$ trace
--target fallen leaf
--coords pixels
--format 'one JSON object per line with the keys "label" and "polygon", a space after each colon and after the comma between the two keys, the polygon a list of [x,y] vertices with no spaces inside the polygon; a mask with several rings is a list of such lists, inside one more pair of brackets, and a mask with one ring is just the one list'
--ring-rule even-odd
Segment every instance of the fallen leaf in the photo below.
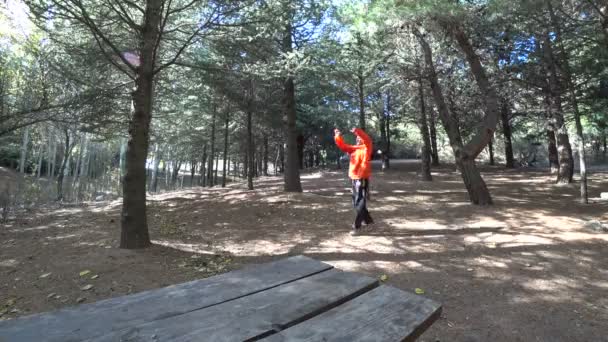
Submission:
{"label": "fallen leaf", "polygon": [[10,306],[9,307],[14,305],[16,303],[16,299],[15,298],[11,298],[7,300],[6,305],[6,306]]}
{"label": "fallen leaf", "polygon": [[474,270],[473,268],[469,268],[466,270],[470,272]]}
{"label": "fallen leaf", "polygon": [[85,301],[86,299],[86,297],[80,297],[76,299],[77,303],[81,303]]}
{"label": "fallen leaf", "polygon": [[56,293],[49,293],[51,294],[47,295],[47,298],[50,299],[55,296],[56,296]]}
{"label": "fallen leaf", "polygon": [[82,287],[81,288],[82,291],[86,291],[90,290],[95,286],[91,284],[88,284]]}
{"label": "fallen leaf", "polygon": [[52,274],[52,272],[48,272],[50,273],[46,273],[39,276],[41,277],[38,278],[44,279],[42,278],[46,278]]}
{"label": "fallen leaf", "polygon": [[79,274],[81,277],[86,275],[92,272],[89,270],[84,270],[79,273]]}
{"label": "fallen leaf", "polygon": [[419,288],[415,288],[415,293],[420,295],[425,293],[425,291],[423,289]]}
{"label": "fallen leaf", "polygon": [[90,278],[92,279],[96,279],[99,278],[99,275],[94,275]]}
{"label": "fallen leaf", "polygon": [[388,280],[388,276],[385,274],[384,274],[380,276],[380,281],[384,282]]}

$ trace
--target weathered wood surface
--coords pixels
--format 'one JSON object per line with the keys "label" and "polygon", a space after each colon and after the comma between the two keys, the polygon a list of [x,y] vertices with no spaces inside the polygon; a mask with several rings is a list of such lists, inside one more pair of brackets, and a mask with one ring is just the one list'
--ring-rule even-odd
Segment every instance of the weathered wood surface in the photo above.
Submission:
{"label": "weathered wood surface", "polygon": [[380,286],[346,303],[306,321],[263,339],[262,341],[273,342],[335,341],[348,342],[366,341],[371,342],[413,341],[441,315],[441,305],[428,299],[387,286]]}
{"label": "weathered wood surface", "polygon": [[229,342],[255,339],[279,331],[339,305],[377,286],[377,280],[354,273],[347,273],[337,270],[330,270],[284,285],[218,305],[165,319],[151,322],[90,340],[96,342],[131,341],[173,341],[177,342],[198,341]]}
{"label": "weathered wood surface", "polygon": [[297,280],[333,268],[331,266],[303,256],[297,256],[209,278],[116,298],[47,313],[38,314],[17,319],[0,322],[0,342],[25,341],[55,341],[60,342],[81,341],[145,323],[178,315],[219,304]]}

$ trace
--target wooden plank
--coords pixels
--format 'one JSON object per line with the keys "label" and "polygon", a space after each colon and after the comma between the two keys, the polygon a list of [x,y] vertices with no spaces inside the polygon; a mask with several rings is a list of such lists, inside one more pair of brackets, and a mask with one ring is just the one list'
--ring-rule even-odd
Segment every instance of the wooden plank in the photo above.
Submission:
{"label": "wooden plank", "polygon": [[342,305],[302,323],[270,336],[262,341],[272,342],[337,341],[353,342],[360,341],[413,341],[433,323],[441,314],[441,305],[428,299],[387,286],[381,286],[354,299]]}
{"label": "wooden plank", "polygon": [[109,299],[90,304],[0,322],[0,341],[55,341],[59,342],[80,341],[136,325],[177,315],[229,301],[303,278],[333,268],[331,266],[303,256],[297,256],[270,263],[259,265],[209,278],[116,298]]}
{"label": "wooden plank", "polygon": [[93,339],[94,342],[127,341],[199,341],[228,342],[252,340],[279,331],[341,304],[358,295],[378,286],[377,280],[353,273],[347,273],[337,270],[330,270],[300,280],[219,305],[162,320],[151,322]]}

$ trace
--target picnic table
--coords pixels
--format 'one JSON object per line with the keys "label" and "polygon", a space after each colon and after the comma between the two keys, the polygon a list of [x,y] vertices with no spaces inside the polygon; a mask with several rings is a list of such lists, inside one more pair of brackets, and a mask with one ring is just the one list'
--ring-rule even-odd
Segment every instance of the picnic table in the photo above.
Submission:
{"label": "picnic table", "polygon": [[325,263],[303,256],[296,256],[269,263],[258,265],[208,278],[64,309],[0,322],[0,341],[54,341],[61,342],[84,341],[259,341],[413,341],[440,316],[441,306],[432,300],[385,285],[380,285],[376,279],[355,273],[340,271]]}

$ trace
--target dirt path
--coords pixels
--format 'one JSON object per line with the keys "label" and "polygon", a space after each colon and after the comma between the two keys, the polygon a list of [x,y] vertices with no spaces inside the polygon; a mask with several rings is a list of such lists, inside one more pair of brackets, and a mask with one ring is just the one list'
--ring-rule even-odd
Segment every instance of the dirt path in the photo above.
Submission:
{"label": "dirt path", "polygon": [[[225,189],[194,189],[151,197],[149,214],[154,247],[143,251],[117,250],[119,231],[119,202],[89,206],[42,210],[0,227],[0,319],[38,312],[186,281],[236,268],[243,264],[261,262],[296,254],[304,254],[325,261],[343,269],[361,272],[374,276],[387,275],[389,284],[410,291],[420,287],[430,297],[444,304],[444,316],[422,336],[421,341],[601,341],[608,329],[608,235],[584,229],[585,222],[592,220],[608,221],[608,202],[598,202],[585,206],[577,202],[577,186],[556,187],[544,172],[505,171],[498,168],[487,168],[484,174],[496,202],[492,207],[474,207],[467,202],[461,180],[453,168],[441,168],[433,173],[434,183],[419,182],[416,176],[418,163],[396,162],[390,173],[375,172],[370,209],[377,223],[375,228],[362,236],[350,237],[348,232],[353,215],[350,203],[348,182],[342,172],[319,172],[303,175],[304,194],[283,194],[281,178],[268,177],[259,180],[256,191],[246,191],[242,184],[233,184]],[[590,195],[599,198],[599,191],[608,191],[608,174],[592,174]]]}

